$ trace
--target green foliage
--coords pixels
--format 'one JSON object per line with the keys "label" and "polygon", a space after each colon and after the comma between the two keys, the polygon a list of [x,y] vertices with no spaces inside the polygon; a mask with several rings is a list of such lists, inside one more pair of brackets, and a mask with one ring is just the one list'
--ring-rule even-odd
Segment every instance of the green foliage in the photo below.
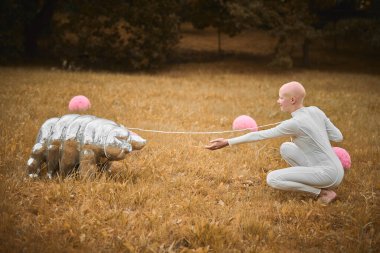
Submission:
{"label": "green foliage", "polygon": [[[273,60],[270,64],[270,66],[285,68],[292,68],[294,64],[293,61],[293,51],[298,48],[299,49],[303,47],[304,43],[312,40],[319,36],[319,34],[314,27],[314,23],[317,21],[317,17],[310,11],[308,1],[298,0],[287,0],[282,1],[268,0],[263,7],[261,16],[265,24],[265,28],[269,30],[278,37],[278,42]],[[308,59],[304,59],[304,63],[308,63]]]}
{"label": "green foliage", "polygon": [[234,36],[244,30],[259,24],[261,21],[258,16],[258,12],[263,1],[239,0],[188,0],[182,2],[182,16],[184,20],[192,23],[195,28],[199,29],[203,29],[210,26],[216,28],[223,33]]}
{"label": "green foliage", "polygon": [[53,53],[57,58],[61,58],[70,61],[78,61],[82,64],[86,63],[95,64],[108,57],[118,55],[116,50],[119,37],[118,31],[115,26],[116,21],[120,14],[116,15],[110,12],[112,8],[111,4],[100,5],[100,3],[92,3],[89,1],[61,1],[57,8],[53,22],[52,46],[50,47]]}
{"label": "green foliage", "polygon": [[327,39],[332,37],[337,38],[342,41],[350,41],[355,43],[356,49],[360,49],[368,51],[378,51],[380,48],[380,19],[374,19],[351,18],[353,19],[347,19],[341,20],[333,24],[333,23],[325,27],[324,34]]}
{"label": "green foliage", "polygon": [[5,61],[10,58],[17,58],[21,57],[24,52],[24,45],[23,45],[25,37],[24,35],[25,29],[25,24],[29,23],[33,18],[38,9],[38,7],[35,1],[21,0],[2,0],[0,4],[0,62]]}
{"label": "green foliage", "polygon": [[301,47],[305,40],[310,40],[318,35],[312,24],[316,21],[316,17],[310,13],[308,1],[300,0],[268,0],[264,1],[260,0],[187,0],[182,3],[183,16],[185,21],[190,21],[195,28],[202,29],[210,26],[215,28],[220,32],[234,36],[245,30],[254,29],[263,29],[269,31],[277,36],[279,40],[272,66],[279,66],[283,65],[288,68],[293,66],[291,55],[293,47]]}
{"label": "green foliage", "polygon": [[[342,40],[354,37],[360,45],[371,50],[378,50],[380,46],[379,20],[374,17],[374,10],[379,8],[379,4],[375,5],[376,1],[364,0],[337,1],[329,0],[153,0],[112,0],[108,1],[92,0],[39,0],[2,0],[0,4],[0,61],[4,62],[10,59],[16,59],[26,55],[31,56],[54,56],[64,62],[75,62],[81,65],[92,65],[107,66],[111,63],[115,65],[126,65],[133,69],[144,69],[155,68],[165,63],[179,41],[180,34],[179,27],[180,22],[191,22],[196,29],[212,27],[218,31],[219,47],[221,51],[221,32],[232,37],[248,29],[262,29],[270,32],[278,37],[278,44],[272,65],[289,67],[293,66],[292,51],[303,49],[305,59],[310,42],[325,36],[333,36]],[[328,24],[333,21],[334,27]],[[353,17],[359,15],[360,19]]]}
{"label": "green foliage", "polygon": [[175,14],[176,8],[175,0],[165,0],[155,1],[151,0],[137,1],[123,1],[113,0],[104,5],[101,0],[97,5],[92,1],[68,1],[62,2],[58,10],[59,14],[55,22],[54,51],[57,56],[84,61],[94,64],[98,62],[109,63],[110,61],[127,65],[134,69],[154,68],[165,62],[168,55],[176,43],[178,42],[179,36],[178,26],[179,20]]}
{"label": "green foliage", "polygon": [[130,28],[130,36],[125,51],[130,64],[136,69],[145,68],[150,68],[155,67],[164,62],[165,62],[172,49],[179,42],[179,18],[176,14],[177,10],[177,5],[175,0],[162,0],[158,1],[154,0],[141,0],[139,1],[132,1],[128,6],[125,19],[129,24]]}

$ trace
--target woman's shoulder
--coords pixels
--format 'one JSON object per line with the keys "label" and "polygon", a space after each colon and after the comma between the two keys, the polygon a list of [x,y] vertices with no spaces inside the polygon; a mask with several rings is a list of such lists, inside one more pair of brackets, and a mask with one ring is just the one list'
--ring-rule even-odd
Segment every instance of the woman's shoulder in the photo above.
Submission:
{"label": "woman's shoulder", "polygon": [[319,107],[315,106],[311,106],[307,107],[308,110],[315,113],[319,114],[323,114],[323,115],[325,114]]}

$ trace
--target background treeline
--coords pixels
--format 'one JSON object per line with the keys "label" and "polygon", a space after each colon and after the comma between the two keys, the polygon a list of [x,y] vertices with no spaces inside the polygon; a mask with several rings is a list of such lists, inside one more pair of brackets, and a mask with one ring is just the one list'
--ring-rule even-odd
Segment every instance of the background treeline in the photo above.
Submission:
{"label": "background treeline", "polygon": [[87,0],[2,0],[0,4],[0,62],[5,63],[15,61],[37,59],[52,59],[65,65],[72,61],[91,66],[99,66],[110,63],[122,65],[132,69],[146,69],[159,67],[170,59],[176,53],[175,49],[181,39],[181,24],[190,23],[196,29],[214,28],[217,32],[219,53],[222,52],[221,34],[226,34],[233,37],[245,31],[256,29],[264,30],[276,37],[278,42],[272,57],[272,65],[291,67],[294,60],[291,51],[294,46],[302,48],[302,60],[305,65],[309,64],[309,50],[312,43],[327,39],[333,42],[333,47],[338,48],[337,41],[351,40],[355,49],[364,49],[368,52],[380,52],[380,0],[205,0],[111,0],[107,1]]}

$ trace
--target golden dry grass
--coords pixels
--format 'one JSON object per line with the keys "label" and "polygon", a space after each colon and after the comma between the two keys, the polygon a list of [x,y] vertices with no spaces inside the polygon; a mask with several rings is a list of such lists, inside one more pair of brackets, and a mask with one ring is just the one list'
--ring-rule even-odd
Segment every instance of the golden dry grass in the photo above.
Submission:
{"label": "golden dry grass", "polygon": [[[228,61],[211,64],[190,64],[177,66],[155,74],[139,74],[72,72],[39,68],[0,68],[0,132],[0,252],[375,252],[379,250],[379,123],[380,75],[299,70],[281,73],[257,70],[257,66]],[[308,92],[307,105],[316,105],[323,109],[344,134],[345,140],[339,145],[350,152],[353,164],[337,192],[341,199],[329,206],[322,206],[306,195],[279,191],[267,187],[265,179],[268,171],[286,166],[280,158],[278,148],[283,138],[248,144],[212,152],[201,148],[208,141],[222,135],[170,135],[138,132],[150,142],[143,150],[131,154],[123,161],[114,165],[112,175],[104,175],[97,179],[31,180],[26,177],[25,165],[40,125],[48,118],[68,113],[67,105],[72,95],[83,94],[91,98],[92,106],[88,113],[114,120],[128,127],[139,127],[148,129],[202,131],[229,130],[235,116],[248,113],[261,125],[284,120],[289,116],[279,112],[276,102],[278,86],[289,80],[298,80],[304,84]]]}

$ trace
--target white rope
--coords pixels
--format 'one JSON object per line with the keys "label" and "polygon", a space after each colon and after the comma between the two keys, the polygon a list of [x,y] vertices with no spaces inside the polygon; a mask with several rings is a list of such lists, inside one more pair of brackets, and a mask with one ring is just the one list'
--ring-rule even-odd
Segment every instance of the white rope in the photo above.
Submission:
{"label": "white rope", "polygon": [[[211,131],[207,132],[199,131],[170,131],[154,130],[138,128],[130,128],[128,127],[129,130],[136,130],[146,132],[160,133],[167,134],[218,134],[236,132],[240,132],[244,131],[251,130],[254,128],[248,128],[236,130],[218,131]],[[257,128],[261,128],[274,125],[280,124],[283,121],[260,126],[257,126]]]}

